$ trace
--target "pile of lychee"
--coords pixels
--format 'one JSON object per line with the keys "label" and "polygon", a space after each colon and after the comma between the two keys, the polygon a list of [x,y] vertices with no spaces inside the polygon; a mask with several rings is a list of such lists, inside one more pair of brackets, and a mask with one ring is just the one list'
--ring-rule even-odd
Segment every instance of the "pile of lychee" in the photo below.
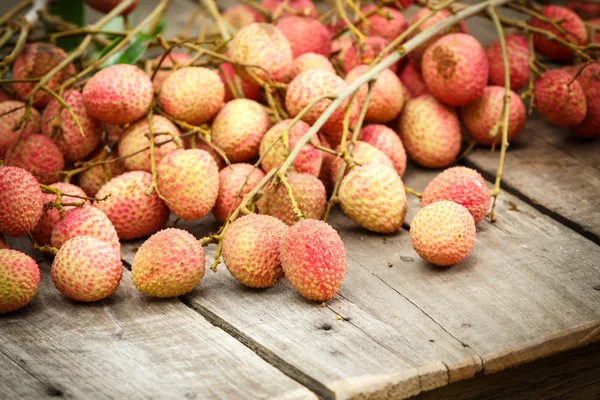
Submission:
{"label": "pile of lychee", "polygon": [[[43,76],[68,56],[58,47],[45,43],[26,44],[13,65],[12,77],[26,81],[12,84],[0,101],[0,215],[0,233],[9,236],[29,235],[37,247],[55,253],[50,273],[57,289],[71,299],[86,302],[104,299],[116,290],[121,279],[120,241],[149,237],[136,252],[131,268],[133,283],[145,295],[170,298],[190,292],[203,278],[206,261],[202,243],[187,231],[172,227],[164,229],[171,213],[183,220],[200,220],[210,213],[225,226],[215,237],[225,265],[233,277],[248,287],[268,288],[286,278],[303,297],[319,302],[331,299],[340,288],[346,268],[346,252],[339,234],[323,220],[328,201],[338,204],[345,215],[369,231],[387,234],[398,232],[404,222],[408,206],[402,178],[409,160],[424,168],[443,169],[456,164],[463,141],[462,129],[481,146],[500,145],[503,131],[497,128],[505,98],[503,59],[498,41],[485,49],[462,23],[433,37],[395,65],[376,76],[370,94],[366,84],[338,107],[309,142],[301,142],[332,102],[334,96],[371,69],[369,65],[390,42],[410,26],[401,10],[412,1],[391,1],[385,6],[365,5],[361,12],[369,18],[356,25],[365,39],[361,42],[340,23],[319,21],[317,9],[310,0],[288,0],[284,9],[280,0],[263,0],[261,5],[279,18],[267,24],[262,14],[244,4],[227,10],[222,17],[237,32],[225,51],[227,61],[214,68],[195,66],[193,55],[177,49],[155,60],[156,73],[150,75],[135,65],[116,64],[100,70],[84,82],[66,88],[62,96],[70,111],[42,90],[33,96],[33,109],[22,102],[36,84],[26,80]],[[439,173],[422,194],[422,207],[411,222],[410,237],[415,251],[428,262],[444,267],[459,263],[469,254],[475,242],[476,228],[490,210],[490,193],[482,176],[470,168],[455,166]],[[580,65],[545,71],[534,80],[536,110],[551,123],[570,127],[574,135],[591,138],[600,137],[600,64],[594,62],[578,74]],[[31,301],[40,282],[40,271],[33,258],[9,248],[0,234],[0,313],[16,310]],[[527,111],[517,92],[530,82],[529,47],[524,35],[506,35],[510,68],[509,142],[523,131]],[[582,45],[591,41],[581,17],[566,8],[548,5],[541,10],[546,17],[560,21],[570,40]],[[574,52],[540,34],[532,35],[536,52],[552,60],[573,61]],[[54,91],[78,70],[71,63],[46,84]],[[283,176],[270,173],[281,168],[298,143],[305,143]],[[416,29],[414,36],[452,14],[444,10]],[[363,126],[355,142],[350,139],[368,97]],[[529,23],[565,38],[564,33],[533,17]],[[275,97],[279,110],[268,105],[267,94]],[[414,16],[412,24],[430,11],[423,9]],[[62,182],[75,170],[74,183]],[[252,197],[238,210],[246,195]]]}

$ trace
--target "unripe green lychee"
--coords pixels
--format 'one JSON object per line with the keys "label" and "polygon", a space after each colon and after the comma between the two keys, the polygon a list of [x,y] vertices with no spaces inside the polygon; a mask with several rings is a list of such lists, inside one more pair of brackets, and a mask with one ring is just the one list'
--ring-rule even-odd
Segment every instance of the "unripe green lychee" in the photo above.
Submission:
{"label": "unripe green lychee", "polygon": [[[259,154],[262,159],[261,165],[263,170],[268,173],[272,168],[278,168],[282,165],[289,154],[294,148],[296,144],[309,130],[310,126],[303,121],[299,121],[292,126],[287,132],[288,149],[284,144],[283,139],[280,139],[282,132],[287,129],[292,121],[291,119],[286,119],[276,124],[266,133],[261,142],[259,150]],[[307,173],[316,176],[319,174],[322,160],[321,152],[310,144],[305,144],[291,166],[296,173]],[[319,138],[315,135],[314,142],[318,147],[320,144]]]}
{"label": "unripe green lychee", "polygon": [[378,164],[369,164],[353,168],[348,175],[344,177],[339,188],[338,197],[343,212],[350,218],[365,228],[374,232],[389,233],[397,231],[403,223],[407,210],[406,196],[403,183],[394,169],[388,165]]}
{"label": "unripe green lychee", "polygon": [[301,73],[310,69],[316,68],[323,69],[335,74],[335,70],[328,58],[323,55],[310,52],[301,55],[297,57],[293,60],[292,67],[291,78],[293,79]]}
{"label": "unripe green lychee", "polygon": [[[151,171],[150,149],[149,132],[150,128],[148,120],[145,118],[133,124],[129,127],[119,140],[118,151],[119,155],[126,157],[124,161],[126,168],[130,171],[139,170],[149,172]],[[152,115],[152,128],[155,135],[154,140],[155,145],[168,142],[159,146],[155,146],[154,151],[155,161],[157,165],[168,154],[176,150],[181,142],[179,138],[180,134],[179,130],[173,123],[163,116],[157,115]]]}
{"label": "unripe green lychee", "polygon": [[40,273],[39,268],[35,261],[27,255],[18,251],[6,249],[0,249],[0,314],[11,312],[21,308],[28,304],[33,298],[37,292],[40,281]]}
{"label": "unripe green lychee", "polygon": [[399,120],[399,134],[409,157],[419,165],[429,168],[440,168],[450,165],[456,158],[460,152],[461,140],[461,130],[459,121],[454,109],[443,104],[431,95],[422,95],[407,102]]}
{"label": "unripe green lychee", "polygon": [[[384,164],[394,168],[394,166],[390,158],[385,153],[374,146],[368,143],[360,141],[357,141],[352,150],[351,156],[354,162],[358,165],[375,164]],[[338,180],[341,168],[345,161],[339,158],[337,158],[332,164],[330,170],[330,175],[333,185]],[[349,169],[347,166],[343,175],[349,174]],[[340,151],[339,146],[336,151]]]}
{"label": "unripe green lychee", "polygon": [[442,200],[428,205],[421,209],[414,218],[411,224],[410,235],[413,248],[420,256],[430,263],[443,267],[451,266],[463,260],[470,252],[475,241],[476,227],[472,216],[466,208],[461,205],[451,201]]}
{"label": "unripe green lychee", "polygon": [[560,126],[573,126],[577,125],[583,121],[586,115],[587,107],[586,97],[583,89],[579,81],[573,79],[569,73],[563,70],[555,69],[543,73],[535,82],[535,106],[540,115],[553,124]]}
{"label": "unripe green lychee", "polygon": [[111,295],[118,288],[122,275],[122,264],[119,253],[107,243],[97,238],[86,236],[78,236],[69,240],[64,244],[56,255],[52,264],[51,271],[52,280],[56,288],[66,296],[75,301],[90,302],[101,300]]}
{"label": "unripe green lychee", "polygon": [[112,223],[104,213],[96,208],[89,206],[80,207],[68,211],[62,219],[57,222],[51,234],[51,243],[53,247],[60,249],[66,242],[74,237],[81,236],[87,236],[97,238],[108,244],[118,253],[120,253],[120,244],[118,235]]}
{"label": "unripe green lychee", "polygon": [[[189,54],[182,52],[173,51],[166,56],[160,65],[160,67],[154,75],[153,82],[155,92],[160,92],[161,89],[165,80],[174,72],[173,69],[160,69],[163,67],[169,67],[186,65],[191,62],[193,58]],[[163,57],[162,55],[156,58],[155,63],[155,68],[158,68],[158,64]]]}
{"label": "unripe green lychee", "polygon": [[313,219],[307,219],[297,223],[288,229],[281,243],[280,256],[282,267],[292,286],[304,297],[310,300],[323,302],[329,300],[336,294],[342,283],[346,269],[346,253],[343,242],[337,232],[327,223]]}
{"label": "unripe green lychee", "polygon": [[226,104],[218,113],[213,123],[211,133],[211,137],[213,144],[223,150],[231,162],[244,162],[250,160],[258,154],[260,143],[264,135],[271,126],[268,113],[260,104],[254,101],[246,99],[235,99]]}
{"label": "unripe green lychee", "polygon": [[476,225],[486,217],[490,204],[490,194],[483,177],[475,170],[465,167],[460,166],[447,169],[439,174],[428,184],[423,193],[421,206],[423,207],[435,202],[445,200],[452,201],[465,207],[472,215]]}
{"label": "unripe green lychee", "polygon": [[41,217],[43,210],[42,192],[36,179],[28,172],[20,168],[14,167],[4,167],[0,166],[0,233],[10,236],[21,236],[33,230]]}
{"label": "unripe green lychee", "polygon": [[[505,35],[505,39],[508,55],[510,78],[510,86],[512,90],[516,91],[524,87],[528,82],[530,73],[529,64],[529,49],[527,40],[524,36],[516,34]],[[499,40],[496,40],[487,48],[486,53],[489,65],[489,80],[492,85],[504,86],[504,67],[501,48]]]}
{"label": "unripe green lychee", "polygon": [[235,279],[247,286],[255,288],[264,288],[273,286],[281,280],[284,275],[279,257],[281,240],[285,234],[288,228],[285,224],[276,218],[270,216],[254,214],[243,216],[232,223],[227,230],[223,239],[223,258],[227,268]]}
{"label": "unripe green lychee", "polygon": [[193,125],[201,125],[211,120],[221,108],[225,94],[225,88],[218,74],[214,71],[201,67],[187,67],[172,72],[164,82],[158,98],[158,103],[166,113],[175,118]]}
{"label": "unripe green lychee", "polygon": [[91,153],[97,146],[102,136],[102,126],[100,122],[89,115],[83,104],[83,98],[81,92],[77,90],[71,90],[64,95],[64,99],[78,119],[83,129],[83,135],[79,130],[68,111],[60,105],[56,99],[52,99],[44,111],[43,117],[42,132],[45,136],[51,137],[55,142],[62,153],[66,161],[70,162],[82,160]]}
{"label": "unripe green lychee", "polygon": [[116,64],[103,69],[95,74],[87,83],[83,90],[83,101],[89,115],[105,123],[121,125],[134,122],[148,113],[154,94],[152,82],[143,70],[133,65],[123,64]]}
{"label": "unripe green lychee", "polygon": [[20,120],[23,116],[25,112],[25,103],[19,101],[9,100],[0,103],[0,158],[4,158],[6,151],[13,147],[21,135],[21,140],[33,134],[41,132],[41,114],[34,108],[30,108],[30,119],[22,124],[19,129],[15,130]]}
{"label": "unripe green lychee", "polygon": [[263,171],[249,164],[241,163],[233,164],[223,169],[219,173],[219,193],[214,207],[212,211],[216,219],[223,223],[225,222],[230,212],[234,210],[241,202],[244,196],[255,188],[265,175]]}
{"label": "unripe green lychee", "polygon": [[407,160],[405,149],[398,135],[390,128],[384,125],[373,124],[365,127],[361,129],[359,137],[360,141],[367,143],[375,147],[386,155],[392,162],[394,168],[401,178],[405,173]]}
{"label": "unripe green lychee", "polygon": [[169,208],[177,217],[186,220],[195,220],[203,217],[210,212],[215,204],[219,190],[219,170],[211,155],[205,151],[197,149],[179,150],[169,154],[159,163],[156,170],[158,175],[157,183],[159,192]]}
{"label": "unripe green lychee", "polygon": [[150,296],[165,298],[180,296],[189,292],[200,283],[205,271],[205,264],[204,251],[198,240],[188,232],[180,229],[170,228],[156,233],[143,243],[136,253],[131,268],[133,282],[140,292]]}
{"label": "unripe green lychee", "polygon": [[7,150],[5,161],[7,165],[18,167],[26,170],[33,174],[39,183],[50,184],[59,181],[59,176],[58,172],[64,170],[65,162],[62,154],[57,145],[49,138],[39,134],[35,134],[22,139],[11,149]]}
{"label": "unripe green lychee", "polygon": [[[550,23],[539,19],[534,16],[529,22],[530,25],[536,28],[551,32],[558,37],[566,41],[574,43],[577,47],[586,44],[588,37],[588,32],[584,23],[579,16],[572,11],[564,7],[555,5],[549,5],[542,8],[541,12],[546,18],[557,21],[564,31],[560,31]],[[554,60],[568,60],[574,57],[573,51],[569,48],[539,33],[533,33],[534,46],[537,51],[546,56]],[[563,32],[567,33],[566,37]]]}
{"label": "unripe green lychee", "polygon": [[[307,174],[301,174],[291,173],[286,175],[286,179],[291,187],[294,198],[297,203],[299,209],[306,218],[319,219],[322,217],[325,211],[326,199],[326,191],[324,185],[317,177]],[[279,219],[288,225],[293,225],[295,221],[295,215],[292,208],[292,204],[286,189],[282,183],[275,185],[268,184],[264,191],[264,195],[256,204],[260,214],[270,215]]]}
{"label": "unripe green lychee", "polygon": [[331,47],[332,35],[325,25],[322,24],[318,19],[298,16],[288,16],[282,18],[278,21],[276,26],[285,36],[288,40],[292,49],[293,59],[305,53],[316,53],[325,56],[329,55],[331,51]]}
{"label": "unripe green lychee", "polygon": [[146,194],[152,183],[152,174],[142,171],[133,171],[114,177],[101,188],[96,195],[97,199],[109,196],[105,201],[98,202],[93,205],[105,213],[115,228],[120,239],[124,240],[133,239],[149,235],[161,229],[167,221],[169,216],[169,209],[154,190],[150,195]]}

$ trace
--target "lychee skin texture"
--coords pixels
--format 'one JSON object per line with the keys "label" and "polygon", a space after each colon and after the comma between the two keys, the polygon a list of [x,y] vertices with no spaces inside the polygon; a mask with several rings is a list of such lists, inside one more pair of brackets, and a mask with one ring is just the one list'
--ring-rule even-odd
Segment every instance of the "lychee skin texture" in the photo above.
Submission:
{"label": "lychee skin texture", "polygon": [[15,146],[7,152],[5,160],[7,165],[18,167],[26,170],[32,173],[39,182],[45,184],[51,184],[59,180],[59,176],[58,172],[64,170],[65,163],[63,156],[58,147],[51,139],[39,134],[35,134],[23,139]]}
{"label": "lychee skin texture", "polygon": [[[86,3],[91,7],[99,11],[104,13],[108,13],[124,0],[85,0]],[[127,8],[120,15],[126,15],[130,13],[138,6],[139,0],[136,0]]]}
{"label": "lychee skin texture", "polygon": [[[150,127],[147,119],[144,118],[129,127],[119,140],[118,151],[120,155],[127,156],[145,149],[147,149],[139,153],[124,159],[125,166],[130,171],[139,170],[149,172],[151,171],[151,164],[149,147],[150,143],[148,136]],[[155,162],[158,164],[164,157],[178,148],[177,142],[173,140],[174,136],[179,142],[180,131],[173,123],[163,116],[157,115],[152,115],[152,127],[154,133],[169,133],[172,135],[158,135],[154,137],[154,143],[158,144],[169,141],[170,142],[160,146],[155,146],[154,151]]]}
{"label": "lychee skin texture", "polygon": [[399,72],[399,77],[401,82],[411,95],[411,98],[417,97],[423,94],[429,94],[429,90],[423,79],[419,65],[412,59],[408,59],[406,64]]}
{"label": "lychee skin texture", "polygon": [[66,161],[70,162],[82,160],[91,153],[92,153],[99,143],[102,136],[102,126],[100,122],[89,115],[83,104],[83,97],[80,91],[76,90],[72,90],[65,94],[64,99],[78,119],[83,129],[84,137],[76,125],[68,111],[61,106],[56,99],[52,99],[44,111],[42,121],[42,133],[50,138],[58,121],[59,123],[58,131],[55,132],[53,139],[62,153]]}
{"label": "lychee skin texture", "polygon": [[[323,215],[325,211],[326,201],[326,191],[324,185],[319,179],[312,175],[306,174],[296,174],[292,173],[285,176],[292,189],[293,194],[299,209],[306,218],[320,219]],[[256,202],[256,206],[260,214],[269,215],[279,219],[288,225],[293,225],[295,221],[295,215],[293,211],[291,201],[283,184],[279,183],[275,186],[270,186],[269,182],[264,190],[264,196]]]}
{"label": "lychee skin texture", "polygon": [[[229,47],[229,52],[231,60],[237,64],[258,66],[262,68],[252,67],[247,68],[249,71],[263,81],[289,82],[293,56],[291,45],[283,33],[276,27],[270,24],[262,23],[254,23],[242,29],[236,34]],[[236,68],[240,77],[250,83],[256,84],[257,82],[241,68]]]}
{"label": "lychee skin texture", "polygon": [[[588,39],[588,32],[584,23],[579,16],[569,9],[559,6],[552,5],[543,7],[541,13],[548,18],[556,21],[563,20],[560,24],[569,35],[566,37],[550,24],[534,17],[528,22],[531,26],[549,31],[564,40],[573,41],[580,46],[585,44]],[[573,58],[574,54],[572,50],[561,44],[552,41],[540,34],[534,33],[533,38],[535,50],[548,57],[554,60],[568,60]]]}
{"label": "lychee skin texture", "polygon": [[29,136],[40,132],[42,119],[40,113],[34,108],[30,108],[30,120],[22,125],[19,130],[13,130],[25,113],[25,103],[20,101],[8,100],[0,103],[0,158],[4,158],[6,151],[14,146],[20,135],[22,140]]}
{"label": "lychee skin texture", "polygon": [[[38,223],[35,228],[31,233],[38,245],[46,245],[50,244],[51,235],[56,225],[62,218],[60,212],[55,208],[51,208],[44,211]],[[50,186],[61,191],[64,194],[61,199],[63,205],[63,209],[65,213],[76,206],[65,206],[69,204],[86,203],[86,201],[80,198],[67,196],[72,195],[83,197],[87,196],[81,188],[71,184],[62,182],[58,182],[51,185]],[[56,202],[57,194],[44,193],[42,199],[44,204]]]}
{"label": "lychee skin texture", "polygon": [[89,80],[83,90],[83,101],[89,115],[105,123],[121,125],[134,122],[147,114],[152,102],[154,92],[152,81],[140,68],[132,65],[117,64],[108,67],[98,72]]}
{"label": "lychee skin texture", "polygon": [[[78,179],[78,186],[90,197],[94,197],[100,188],[111,179],[128,171],[127,170],[123,160],[113,161],[102,165],[97,165],[77,175]],[[110,161],[119,156],[115,153],[106,156],[106,161]]]}
{"label": "lychee skin texture", "polygon": [[224,11],[222,15],[224,20],[236,30],[239,30],[253,23],[260,22],[264,22],[264,17],[258,11],[251,7],[247,5],[243,4],[238,4]]}
{"label": "lychee skin texture", "polygon": [[8,101],[13,100],[11,96],[7,94],[4,90],[0,89],[0,102]]}
{"label": "lychee skin texture", "polygon": [[118,253],[120,253],[120,244],[118,235],[113,225],[105,214],[96,208],[89,206],[85,206],[80,208],[75,208],[67,212],[63,219],[59,220],[51,234],[51,238],[50,242],[52,246],[60,249],[66,242],[74,237],[81,236],[87,236],[96,238],[108,244]]}
{"label": "lychee skin texture", "polygon": [[191,62],[193,58],[189,54],[181,52],[173,51],[166,56],[160,65],[161,68],[159,68],[158,64],[163,57],[163,55],[157,57],[155,61],[155,69],[158,68],[154,75],[154,78],[152,79],[155,92],[160,92],[161,89],[164,82],[174,71],[174,69],[161,69],[162,67],[175,66],[180,66],[185,65]]}
{"label": "lychee skin texture", "polygon": [[320,54],[313,53],[305,53],[297,57],[293,60],[292,67],[291,78],[293,79],[301,73],[310,69],[316,68],[323,69],[335,74],[335,70],[328,58]]}
{"label": "lychee skin texture", "polygon": [[54,285],[63,294],[73,300],[83,302],[93,302],[106,298],[115,292],[119,285],[122,275],[122,263],[119,254],[108,244],[99,239],[87,236],[79,236],[69,240],[64,244],[56,255],[51,268],[51,274]]}
{"label": "lychee skin texture", "polygon": [[[376,36],[367,36],[363,48],[357,43],[351,45],[345,53],[343,61],[343,71],[347,74],[356,66],[369,64],[384,50],[388,43],[388,41],[382,37]],[[397,72],[398,66],[397,62],[388,68],[394,72]]]}
{"label": "lychee skin texture", "polygon": [[[379,8],[379,10],[383,15],[376,13],[368,17],[369,24],[363,23],[360,26],[361,30],[367,35],[372,36],[380,36],[389,41],[393,40],[407,29],[408,25],[404,16],[399,10],[384,6]],[[369,5],[361,9],[363,15],[368,15],[378,8],[374,5]]]}
{"label": "lychee skin texture", "polygon": [[[327,194],[331,193],[333,189],[333,185],[331,181],[331,166],[337,157],[334,155],[327,152],[322,152],[322,163],[318,178],[322,181],[326,189]],[[324,135],[320,135],[321,146],[331,149],[331,145],[328,143],[327,139]]]}
{"label": "lychee skin texture", "polygon": [[422,74],[428,88],[433,95],[445,103],[456,106],[463,106],[479,99],[482,95],[488,81],[489,67],[486,55],[480,43],[472,36],[465,34],[458,33],[444,36],[433,44],[425,51],[422,62]]}
{"label": "lychee skin texture", "polygon": [[[283,131],[286,130],[292,121],[290,118],[279,122],[275,125],[266,133],[261,142],[259,150],[259,154],[262,159],[261,165],[263,170],[267,173],[274,168],[278,168],[284,163],[287,156],[295,147],[297,142],[308,132],[311,126],[300,120],[287,131],[288,148],[283,144],[283,139],[279,139]],[[310,144],[305,144],[300,152],[292,164],[293,170],[298,173],[307,173],[315,176],[319,176],[322,160],[321,151],[317,149]],[[317,146],[321,146],[319,138],[315,136],[314,141]]]}
{"label": "lychee skin texture", "polygon": [[219,193],[214,207],[212,211],[216,219],[223,223],[225,222],[230,212],[236,208],[241,202],[244,196],[255,188],[265,175],[263,171],[249,164],[241,163],[233,164],[223,169],[219,173]]}
{"label": "lychee skin texture", "polygon": [[483,177],[476,171],[466,167],[458,166],[446,170],[437,175],[427,186],[423,193],[421,206],[424,207],[432,203],[444,200],[455,202],[465,207],[471,214],[476,224],[482,221],[487,214],[490,204],[490,194]]}
{"label": "lychee skin texture", "polygon": [[[47,43],[37,42],[25,46],[21,51],[15,60],[13,67],[13,79],[26,79],[39,78],[45,75],[64,60],[67,56],[64,50],[54,45]],[[56,91],[62,83],[76,73],[75,67],[70,63],[63,69],[52,77],[46,85],[50,89]],[[28,95],[38,82],[14,82],[12,86],[16,93],[18,98],[23,99]],[[33,106],[40,108],[44,108],[53,97],[44,90],[40,90],[33,95]]]}
{"label": "lychee skin texture", "polygon": [[[587,112],[585,119],[578,125],[571,127],[571,130],[575,136],[586,138],[596,138],[600,137],[600,63],[594,63],[586,67],[578,78],[578,80],[584,90],[586,96]],[[574,74],[578,71],[578,67],[576,67]]]}
{"label": "lychee skin texture", "polygon": [[10,236],[22,236],[34,229],[42,215],[43,209],[42,193],[38,183],[30,173],[20,168],[14,167],[0,167],[0,233]]}
{"label": "lychee skin texture", "polygon": [[[517,91],[522,88],[528,83],[530,71],[529,66],[529,51],[527,39],[521,35],[515,34],[511,34],[505,36],[509,64],[510,80],[510,86],[513,91]],[[504,86],[504,67],[501,48],[499,40],[495,40],[486,51],[489,67],[489,80],[492,85]]]}
{"label": "lychee skin texture", "polygon": [[225,92],[224,101],[226,103],[234,99],[235,97],[231,89],[230,84],[236,89],[236,77],[239,79],[242,92],[244,98],[260,102],[262,98],[262,94],[259,87],[249,83],[239,78],[233,67],[230,63],[224,63],[219,66],[219,77],[223,83]]}
{"label": "lychee skin texture", "polygon": [[291,284],[301,295],[309,300],[320,302],[330,300],[336,294],[342,283],[346,269],[346,253],[343,242],[337,232],[327,223],[313,219],[306,219],[289,228],[281,243],[280,256],[282,267]]}
{"label": "lychee skin texture", "polygon": [[407,159],[404,147],[398,135],[391,129],[384,125],[375,125],[377,124],[365,127],[360,131],[359,140],[372,145],[384,153],[392,162],[394,168],[401,178],[404,174],[406,167]]}
{"label": "lychee skin texture", "polygon": [[459,121],[455,111],[450,107],[443,104],[431,95],[423,95],[407,102],[399,121],[399,133],[409,158],[425,168],[441,168],[450,165],[456,158],[460,152],[461,140],[461,130]]}
{"label": "lychee skin texture", "polygon": [[133,282],[139,291],[147,295],[162,298],[168,298],[183,295],[191,291],[200,283],[205,271],[205,262],[204,251],[198,240],[187,231],[174,228],[170,228],[159,231],[144,242],[135,255],[131,268]]}
{"label": "lychee skin texture", "polygon": [[595,3],[584,0],[568,0],[565,6],[579,15],[582,19],[592,19],[595,17],[600,17],[600,5]]}
{"label": "lychee skin texture", "polygon": [[[502,129],[499,129],[495,137],[490,136],[490,132],[501,116],[504,103],[505,88],[500,86],[489,86],[485,88],[483,96],[478,100],[462,108],[461,113],[461,118],[466,129],[471,137],[473,137],[479,143],[485,145],[500,144],[502,140]],[[526,109],[520,97],[513,91],[510,91],[511,99],[509,111],[508,138],[509,142],[518,136],[524,128],[526,120]]]}
{"label": "lychee skin texture", "polygon": [[226,104],[219,112],[215,118],[212,126],[211,135],[212,143],[223,151],[231,162],[244,162],[250,160],[258,154],[260,143],[264,135],[271,126],[268,113],[260,104],[254,101],[246,99],[235,99]]}
{"label": "lychee skin texture", "polygon": [[[372,90],[370,99],[365,117],[365,121],[375,123],[385,123],[394,120],[400,113],[404,105],[404,99],[401,81],[395,73],[388,69],[380,73],[376,80]],[[361,65],[352,69],[346,76],[346,82],[349,84],[356,80],[370,69],[368,65]],[[368,84],[364,84],[360,88],[356,97],[361,106],[365,101],[368,91]]]}
{"label": "lychee skin texture", "polygon": [[351,219],[370,231],[382,233],[391,233],[397,231],[403,223],[407,210],[406,197],[403,183],[394,169],[389,166],[381,164],[366,164],[368,165],[353,168],[350,172],[342,181],[339,189],[338,196],[342,210]]}
{"label": "lychee skin texture", "polygon": [[580,82],[576,81],[572,82],[572,76],[566,71],[555,69],[543,73],[535,82],[535,106],[540,115],[553,124],[560,126],[572,126],[577,125],[583,121],[586,115],[587,109],[586,97]]}
{"label": "lychee skin texture", "polygon": [[0,314],[11,312],[21,308],[28,304],[33,298],[37,292],[40,281],[40,274],[39,267],[33,259],[25,254],[18,251],[6,249],[0,249]]}
{"label": "lychee skin texture", "polygon": [[225,88],[217,72],[202,67],[187,67],[172,72],[164,82],[158,98],[158,103],[165,112],[171,116],[193,125],[201,125],[211,120],[219,110],[224,100]]}
{"label": "lychee skin texture", "polygon": [[476,229],[474,219],[467,209],[461,205],[451,201],[442,200],[428,205],[421,209],[416,215],[411,224],[410,231],[410,236],[413,248],[422,258],[431,263],[443,267],[451,266],[463,260],[470,252],[475,240]]}
{"label": "lychee skin texture", "polygon": [[96,197],[103,198],[111,194],[105,201],[95,203],[94,206],[105,213],[115,228],[120,239],[125,240],[133,239],[149,235],[161,229],[167,221],[169,216],[169,209],[154,190],[150,196],[145,195],[152,182],[152,174],[142,171],[133,171],[118,176],[112,179],[99,190]]}
{"label": "lychee skin texture", "polygon": [[157,181],[159,191],[171,211],[178,217],[185,220],[195,220],[203,217],[209,213],[215,204],[219,191],[219,171],[217,165],[212,157],[208,152],[197,149],[177,150],[166,156],[157,166],[158,177]]}
{"label": "lychee skin texture", "polygon": [[235,279],[247,286],[255,288],[266,288],[277,284],[284,276],[279,257],[281,241],[288,228],[285,224],[276,218],[270,216],[254,214],[243,216],[232,223],[227,230],[223,239],[223,256],[226,267]]}
{"label": "lychee skin texture", "polygon": [[[340,92],[347,88],[347,84],[342,78],[331,72],[321,69],[312,69],[301,73],[292,80],[287,89],[285,103],[287,109],[291,117],[295,117],[308,105],[318,97]],[[337,108],[323,126],[322,129],[326,132],[338,132],[342,130],[342,126],[345,110],[349,103],[349,99],[347,99]],[[323,99],[311,108],[302,118],[302,120],[312,126],[320,116],[331,104],[333,100]],[[351,107],[350,126],[358,119],[359,111],[359,107],[357,102],[353,102]]]}
{"label": "lychee skin texture", "polygon": [[295,16],[288,16],[280,19],[277,23],[277,28],[285,35],[289,42],[292,49],[293,58],[309,52],[320,54],[326,56],[331,52],[331,47],[332,35],[326,27],[318,19]]}
{"label": "lychee skin texture", "polygon": [[[294,10],[304,16],[315,18],[318,16],[317,8],[311,0],[288,0],[286,6]],[[272,12],[276,11],[283,5],[284,1],[282,0],[264,0],[261,2],[261,6]],[[286,16],[291,14],[285,10],[279,15]]]}
{"label": "lychee skin texture", "polygon": [[[351,155],[353,160],[357,165],[376,164],[383,164],[395,168],[390,158],[382,151],[370,144],[362,141],[357,141],[353,147]],[[341,158],[337,158],[332,164],[330,170],[330,176],[334,186],[341,172],[341,168],[345,162]],[[343,175],[346,175],[350,172],[347,166]],[[339,147],[335,150],[339,153],[340,149]]]}

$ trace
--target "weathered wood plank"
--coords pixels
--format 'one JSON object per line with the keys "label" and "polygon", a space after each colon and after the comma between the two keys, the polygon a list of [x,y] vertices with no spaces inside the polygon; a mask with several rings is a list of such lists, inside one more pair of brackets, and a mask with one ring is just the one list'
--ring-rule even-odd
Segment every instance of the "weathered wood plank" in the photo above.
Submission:
{"label": "weathered wood plank", "polygon": [[0,348],[0,368],[1,398],[14,399],[21,398],[25,399],[40,398],[47,398],[56,395],[56,391],[50,388],[33,376],[18,364],[3,353]]}
{"label": "weathered wood plank", "polygon": [[[125,269],[123,280],[117,292],[106,300],[90,304],[82,304],[69,301],[54,288],[49,275],[49,265],[45,260],[41,265],[43,277],[38,295],[30,305],[20,311],[3,316],[0,320],[0,352],[20,367],[12,367],[13,374],[19,373],[20,368],[47,386],[47,390],[77,398],[273,398],[300,399],[315,398],[314,394],[261,359],[249,349],[210,323],[176,299],[168,300],[150,299],[140,294],[133,286],[129,272]],[[12,381],[2,378],[3,386]],[[31,390],[38,390],[37,386],[30,384]]]}

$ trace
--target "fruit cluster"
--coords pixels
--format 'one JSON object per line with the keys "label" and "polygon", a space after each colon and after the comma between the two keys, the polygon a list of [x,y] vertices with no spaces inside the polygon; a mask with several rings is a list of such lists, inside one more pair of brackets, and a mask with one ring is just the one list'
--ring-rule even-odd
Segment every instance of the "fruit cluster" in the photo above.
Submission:
{"label": "fruit cluster", "polygon": [[[407,201],[403,178],[409,160],[420,167],[444,169],[423,191],[421,208],[411,222],[410,237],[414,250],[427,261],[445,268],[460,262],[470,253],[475,241],[476,227],[488,214],[492,197],[483,177],[473,169],[456,165],[463,142],[462,127],[471,142],[484,146],[506,145],[523,131],[527,112],[521,97],[528,98],[540,114],[552,124],[569,127],[575,136],[600,138],[600,65],[585,52],[586,44],[597,41],[577,12],[597,18],[600,11],[571,0],[568,8],[548,5],[533,13],[527,23],[504,19],[502,24],[522,26],[530,37],[512,33],[484,48],[452,11],[421,8],[409,22],[404,11],[410,0],[380,2],[364,5],[352,19],[344,11],[322,19],[311,0],[263,0],[258,8],[240,4],[214,17],[234,33],[232,40],[204,55],[202,46],[183,41],[160,42],[166,50],[146,71],[133,64],[111,64],[83,81],[72,57],[54,44],[36,42],[25,45],[12,64],[12,84],[0,99],[0,272],[0,313],[16,310],[32,300],[40,281],[40,271],[31,257],[9,248],[3,236],[29,235],[37,248],[55,254],[50,274],[57,289],[71,299],[85,302],[101,300],[116,291],[122,276],[121,241],[149,237],[136,252],[131,269],[133,282],[144,295],[172,298],[189,292],[200,283],[205,271],[205,244],[218,244],[214,268],[221,258],[232,276],[247,287],[268,288],[285,278],[306,299],[323,302],[332,298],[340,288],[346,269],[346,252],[340,235],[325,222],[334,203],[346,216],[367,230],[388,235],[399,230],[405,221]],[[183,220],[198,220],[212,213],[223,225],[217,233],[199,240],[183,229],[165,228],[170,213]],[[387,68],[376,69],[383,57],[408,40],[414,49],[406,57],[391,59]],[[122,1],[86,0],[92,7],[110,14]],[[573,64],[564,68],[548,70],[536,56]],[[589,65],[575,64],[577,56]],[[121,12],[128,14],[138,3]]]}

